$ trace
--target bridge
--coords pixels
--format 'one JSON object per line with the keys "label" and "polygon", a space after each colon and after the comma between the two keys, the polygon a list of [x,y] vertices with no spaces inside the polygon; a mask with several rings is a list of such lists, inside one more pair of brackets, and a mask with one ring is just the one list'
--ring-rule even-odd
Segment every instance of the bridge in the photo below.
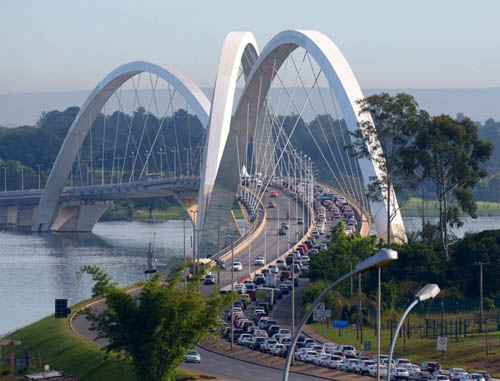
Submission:
{"label": "bridge", "polygon": [[[315,181],[321,180],[352,202],[360,216],[372,223],[377,235],[384,240],[387,236],[387,194],[379,201],[367,200],[366,190],[370,181],[384,177],[380,164],[369,158],[355,158],[345,150],[351,134],[366,122],[372,122],[370,114],[360,112],[358,101],[363,98],[361,89],[346,59],[331,39],[317,31],[288,30],[278,33],[260,51],[251,32],[231,32],[223,43],[213,94],[210,98],[191,80],[174,68],[143,62],[130,62],[118,67],[102,79],[86,100],[68,131],[43,188],[39,182],[37,189],[26,189],[21,177],[21,189],[6,190],[0,194],[0,224],[31,228],[32,232],[73,231],[89,231],[113,202],[121,199],[175,196],[189,212],[195,226],[195,246],[199,256],[211,255],[220,249],[220,234],[237,241],[239,234],[232,212],[236,199],[244,204],[252,221],[261,213],[267,190],[277,184],[295,194],[308,208],[312,208]],[[404,225],[396,202],[390,204],[392,218],[390,234],[396,239],[405,239]]]}

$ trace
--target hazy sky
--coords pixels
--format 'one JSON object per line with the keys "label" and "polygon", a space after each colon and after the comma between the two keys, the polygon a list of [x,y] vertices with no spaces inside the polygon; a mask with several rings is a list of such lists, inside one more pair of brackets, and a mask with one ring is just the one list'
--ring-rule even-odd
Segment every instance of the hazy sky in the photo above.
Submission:
{"label": "hazy sky", "polygon": [[273,34],[285,29],[317,29],[329,35],[345,54],[363,88],[463,88],[500,86],[500,33],[499,28],[500,0],[420,0],[416,1],[394,0],[249,0],[245,1],[227,0],[0,0],[0,93],[58,91],[93,88],[102,77],[119,64],[132,60],[143,60],[176,66],[202,86],[208,86],[213,82],[222,41],[228,32],[236,30],[254,31],[261,48]]}

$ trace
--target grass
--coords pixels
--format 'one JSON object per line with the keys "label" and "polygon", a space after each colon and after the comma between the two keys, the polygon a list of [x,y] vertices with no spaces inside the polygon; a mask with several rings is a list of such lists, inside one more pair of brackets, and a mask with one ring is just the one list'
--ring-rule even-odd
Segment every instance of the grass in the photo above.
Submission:
{"label": "grass", "polygon": [[[422,198],[412,197],[404,203],[401,209],[403,214],[408,217],[420,217],[422,214]],[[500,202],[494,202],[478,201],[477,204],[478,208],[477,212],[479,216],[500,216]],[[437,201],[425,201],[425,212],[426,216],[431,217],[438,217],[438,210],[439,206]]]}
{"label": "grass", "polygon": [[[21,341],[21,345],[15,349],[19,352],[27,352],[33,357],[34,367],[29,371],[40,371],[44,364],[50,364],[52,369],[62,370],[67,374],[79,377],[80,381],[98,381],[107,380],[136,381],[130,361],[119,357],[113,354],[108,354],[92,343],[76,335],[70,330],[68,321],[64,319],[56,319],[52,317],[48,317],[10,334],[9,338]],[[177,380],[197,379],[196,375],[183,370],[178,370],[177,375]]]}
{"label": "grass", "polygon": [[[488,339],[489,343],[489,355],[486,355],[485,348],[485,337],[477,335],[473,337],[461,338],[457,342],[451,335],[448,339],[448,351],[444,354],[436,350],[436,339],[425,338],[415,335],[410,338],[405,340],[401,337],[398,339],[395,356],[404,357],[408,358],[413,362],[419,364],[425,361],[437,360],[446,368],[457,367],[461,367],[471,370],[485,370],[495,377],[500,377],[500,332],[489,333]],[[309,326],[316,332],[330,341],[340,344],[353,344],[361,350],[362,346],[356,336],[355,330],[346,328],[341,336],[339,336],[338,330],[334,330],[324,324],[316,323]],[[363,342],[371,341],[371,351],[376,351],[376,341],[374,329],[363,329]],[[383,330],[381,344],[383,353],[389,353],[390,330]]]}

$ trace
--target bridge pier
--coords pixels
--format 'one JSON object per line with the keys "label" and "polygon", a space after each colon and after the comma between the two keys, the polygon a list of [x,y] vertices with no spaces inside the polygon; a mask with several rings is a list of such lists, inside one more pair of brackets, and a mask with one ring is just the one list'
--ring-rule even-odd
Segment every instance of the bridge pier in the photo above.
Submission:
{"label": "bridge pier", "polygon": [[59,207],[56,217],[50,228],[51,231],[58,232],[91,232],[94,226],[105,212],[113,203],[109,201],[95,201],[91,202],[71,202]]}

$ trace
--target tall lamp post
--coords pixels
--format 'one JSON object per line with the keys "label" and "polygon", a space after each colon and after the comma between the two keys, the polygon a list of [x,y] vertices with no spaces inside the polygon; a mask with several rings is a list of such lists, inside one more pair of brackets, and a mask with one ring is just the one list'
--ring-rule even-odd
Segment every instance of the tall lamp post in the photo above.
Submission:
{"label": "tall lamp post", "polygon": [[326,294],[340,283],[354,275],[370,270],[370,269],[386,265],[398,259],[398,254],[396,251],[389,249],[381,249],[374,255],[358,263],[352,271],[340,277],[324,290],[321,293],[314,301],[310,310],[303,318],[294,334],[292,342],[288,352],[282,379],[284,381],[288,381],[290,367],[294,354],[294,350],[300,335],[304,327],[316,308],[324,298]]}
{"label": "tall lamp post", "polygon": [[436,284],[428,284],[421,288],[415,295],[415,299],[407,308],[403,314],[398,324],[394,335],[392,341],[389,354],[389,358],[387,368],[387,381],[390,381],[391,373],[391,367],[393,355],[399,332],[406,318],[413,308],[420,302],[430,299],[435,298],[439,294],[440,290],[439,286]]}

